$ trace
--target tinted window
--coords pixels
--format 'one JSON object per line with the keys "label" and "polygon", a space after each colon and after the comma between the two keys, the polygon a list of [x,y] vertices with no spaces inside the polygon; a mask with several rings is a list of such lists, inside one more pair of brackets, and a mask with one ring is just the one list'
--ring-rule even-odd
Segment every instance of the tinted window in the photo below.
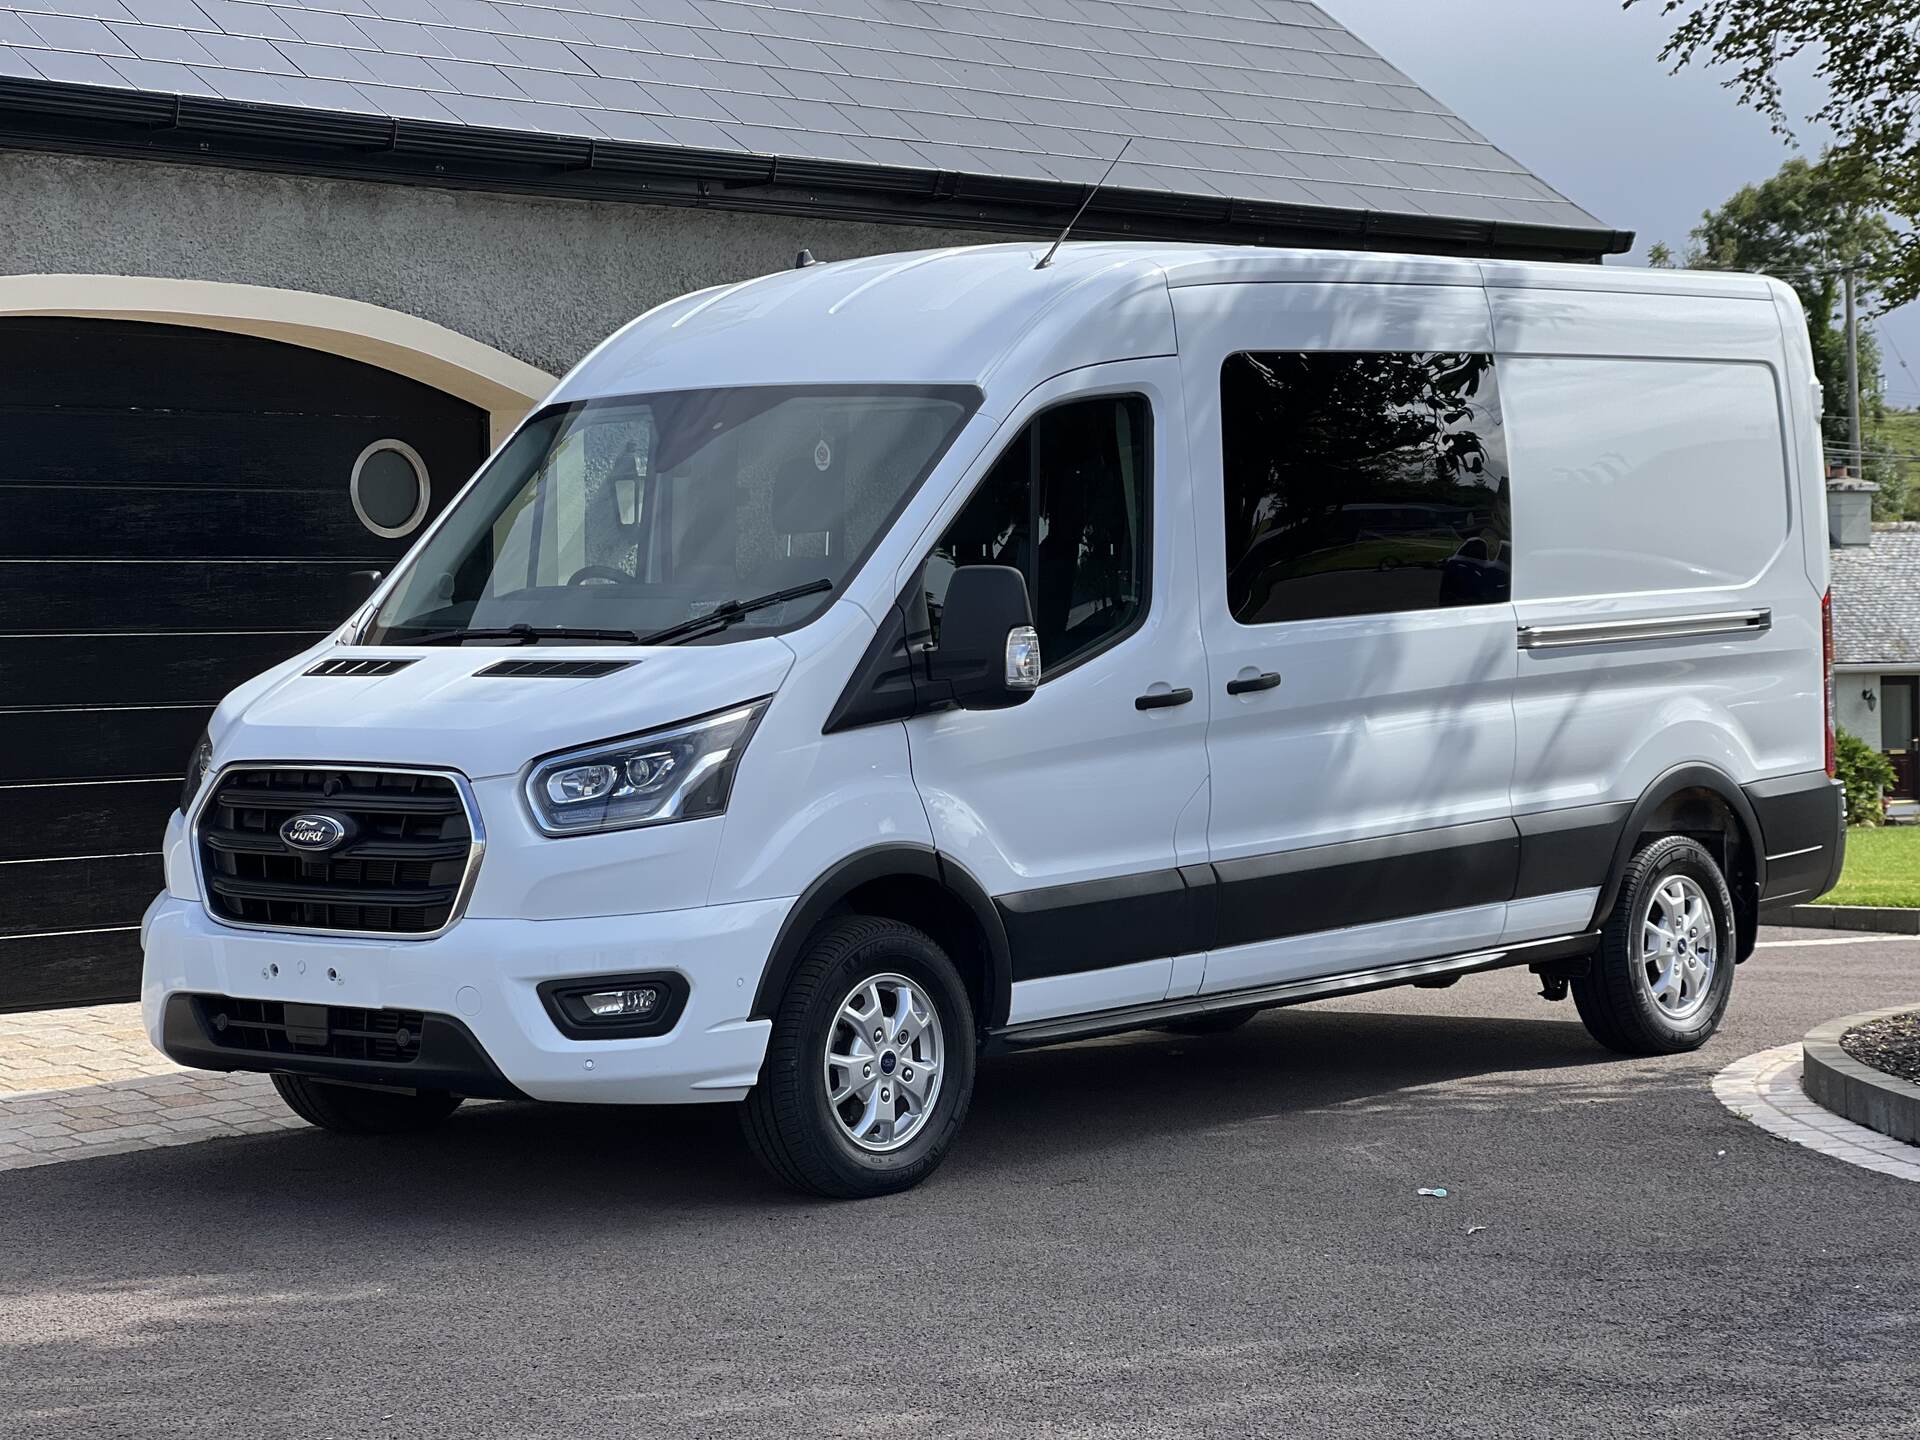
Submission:
{"label": "tinted window", "polygon": [[1509,598],[1511,567],[1508,467],[1491,356],[1464,353],[1241,353],[1228,358],[1221,373],[1228,602],[1235,620],[1252,624],[1499,602]]}
{"label": "tinted window", "polygon": [[924,573],[930,625],[937,641],[939,613],[953,569],[970,564],[1002,564],[1020,569],[1026,577],[1045,669],[1051,673],[1131,627],[1144,611],[1147,593],[1148,403],[1139,396],[1114,396],[1063,405],[1037,416],[1007,447],[934,550]]}

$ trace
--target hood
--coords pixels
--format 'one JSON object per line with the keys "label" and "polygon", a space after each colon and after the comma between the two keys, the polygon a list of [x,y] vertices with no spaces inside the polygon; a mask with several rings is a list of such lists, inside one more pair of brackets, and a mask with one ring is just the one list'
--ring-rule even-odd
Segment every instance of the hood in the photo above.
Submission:
{"label": "hood", "polygon": [[[217,763],[240,760],[451,767],[476,780],[515,773],[537,756],[672,724],[775,692],[794,662],[794,652],[776,637],[702,646],[654,647],[563,646],[487,647],[330,646],[304,655],[233,695],[213,723]],[[620,670],[593,677],[483,676],[478,673],[506,661],[626,662]],[[410,662],[386,675],[311,674],[318,664],[352,660]]]}

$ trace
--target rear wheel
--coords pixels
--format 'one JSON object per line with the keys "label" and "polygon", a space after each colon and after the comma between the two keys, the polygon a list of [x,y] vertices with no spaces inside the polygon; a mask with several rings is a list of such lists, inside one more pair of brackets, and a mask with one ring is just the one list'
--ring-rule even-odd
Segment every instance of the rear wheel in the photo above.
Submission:
{"label": "rear wheel", "polygon": [[276,1073],[270,1078],[282,1099],[296,1114],[313,1125],[339,1133],[360,1135],[413,1133],[429,1129],[443,1122],[462,1103],[463,1097],[440,1091],[386,1090],[328,1082],[310,1077]]}
{"label": "rear wheel", "polygon": [[756,1156],[777,1178],[796,1189],[834,1198],[859,1198],[895,1192],[917,1184],[938,1167],[964,1119],[971,1098],[976,1050],[973,1014],[965,987],[948,957],[929,936],[897,920],[851,917],[830,923],[814,936],[781,1001],[758,1083],[741,1108],[745,1134]]}
{"label": "rear wheel", "polygon": [[1626,1054],[1671,1054],[1698,1048],[1714,1033],[1729,1001],[1738,943],[1731,894],[1713,856],[1697,842],[1677,835],[1651,840],[1632,856],[1588,974],[1570,983],[1582,1021],[1599,1043]]}

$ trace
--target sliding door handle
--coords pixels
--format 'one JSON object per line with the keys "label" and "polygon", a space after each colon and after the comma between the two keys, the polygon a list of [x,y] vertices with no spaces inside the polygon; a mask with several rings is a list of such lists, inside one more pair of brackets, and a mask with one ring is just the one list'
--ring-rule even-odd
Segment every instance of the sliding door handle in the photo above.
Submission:
{"label": "sliding door handle", "polygon": [[1234,696],[1277,688],[1282,682],[1282,675],[1276,672],[1264,672],[1259,675],[1229,680],[1225,687],[1228,694]]}
{"label": "sliding door handle", "polygon": [[1161,692],[1144,694],[1135,698],[1135,708],[1141,711],[1185,705],[1193,700],[1194,692],[1189,688],[1183,687]]}

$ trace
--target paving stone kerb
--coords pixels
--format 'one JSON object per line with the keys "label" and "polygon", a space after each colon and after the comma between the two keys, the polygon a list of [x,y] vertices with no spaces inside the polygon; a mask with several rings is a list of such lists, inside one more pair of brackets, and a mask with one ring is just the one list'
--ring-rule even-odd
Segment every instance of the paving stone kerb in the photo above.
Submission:
{"label": "paving stone kerb", "polygon": [[1908,1013],[1920,1007],[1919,1002],[1844,1017],[1819,1026],[1803,1039],[1803,1088],[1807,1095],[1826,1108],[1858,1124],[1907,1143],[1920,1145],[1920,1086],[1859,1062],[1845,1052],[1840,1043],[1845,1032],[1876,1019]]}
{"label": "paving stone kerb", "polygon": [[1764,923],[1801,927],[1912,935],[1920,934],[1920,909],[1895,907],[1832,905],[1798,905],[1781,912],[1769,912]]}

